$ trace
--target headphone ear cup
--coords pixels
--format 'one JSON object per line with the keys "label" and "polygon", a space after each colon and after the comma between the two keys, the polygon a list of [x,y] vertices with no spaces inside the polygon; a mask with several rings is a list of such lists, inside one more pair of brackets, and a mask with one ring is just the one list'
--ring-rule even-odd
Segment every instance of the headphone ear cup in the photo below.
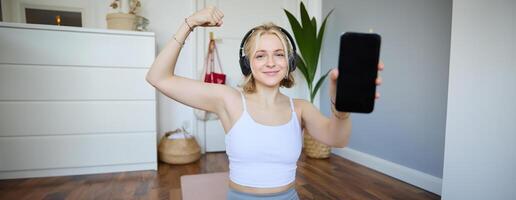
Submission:
{"label": "headphone ear cup", "polygon": [[297,62],[299,58],[297,54],[295,53],[294,53],[290,55],[289,58],[289,71],[292,72],[296,69]]}
{"label": "headphone ear cup", "polygon": [[247,58],[247,56],[242,56],[239,60],[240,65],[242,73],[246,76],[249,76],[247,75],[251,74],[251,71],[249,61]]}

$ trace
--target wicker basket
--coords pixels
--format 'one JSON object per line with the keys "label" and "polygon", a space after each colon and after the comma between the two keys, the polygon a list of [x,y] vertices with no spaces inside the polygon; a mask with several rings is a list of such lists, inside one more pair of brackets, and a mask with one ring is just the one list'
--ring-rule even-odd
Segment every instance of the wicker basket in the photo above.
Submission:
{"label": "wicker basket", "polygon": [[[194,137],[190,136],[182,129],[176,129],[175,131],[167,132],[161,139],[158,148],[158,156],[160,160],[166,163],[173,164],[185,164],[194,162],[198,160],[201,156],[201,152],[200,147]],[[182,134],[184,138],[178,139],[169,139],[168,137],[173,134]]]}
{"label": "wicker basket", "polygon": [[331,147],[321,143],[316,140],[310,135],[306,129],[304,129],[304,138],[303,151],[308,157],[313,158],[320,159],[329,158],[331,151]]}

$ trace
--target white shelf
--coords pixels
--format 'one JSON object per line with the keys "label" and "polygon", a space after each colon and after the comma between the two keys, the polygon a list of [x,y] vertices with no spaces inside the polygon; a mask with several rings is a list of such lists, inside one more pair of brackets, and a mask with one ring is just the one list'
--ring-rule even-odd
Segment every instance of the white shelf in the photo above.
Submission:
{"label": "white shelf", "polygon": [[63,26],[50,25],[34,24],[19,23],[5,22],[0,22],[0,27],[10,28],[25,29],[36,29],[41,30],[60,31],[73,32],[96,33],[106,34],[127,35],[144,36],[151,37],[155,36],[154,32],[143,32],[135,31],[115,30],[107,29],[85,28],[81,27]]}

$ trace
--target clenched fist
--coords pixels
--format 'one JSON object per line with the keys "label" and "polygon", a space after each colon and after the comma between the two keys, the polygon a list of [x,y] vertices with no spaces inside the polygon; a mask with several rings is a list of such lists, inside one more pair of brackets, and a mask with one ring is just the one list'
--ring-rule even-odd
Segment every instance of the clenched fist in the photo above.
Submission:
{"label": "clenched fist", "polygon": [[209,6],[196,12],[190,16],[186,19],[188,24],[194,27],[200,26],[203,27],[215,27],[213,26],[220,27],[223,23],[222,19],[224,15],[219,9],[213,6]]}

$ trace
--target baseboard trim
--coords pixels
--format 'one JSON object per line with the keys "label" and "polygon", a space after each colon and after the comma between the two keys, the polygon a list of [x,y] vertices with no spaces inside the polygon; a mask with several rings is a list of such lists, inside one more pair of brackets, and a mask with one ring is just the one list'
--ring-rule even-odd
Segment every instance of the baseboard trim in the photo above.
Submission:
{"label": "baseboard trim", "polygon": [[349,148],[335,148],[331,150],[333,153],[347,159],[365,166],[372,169],[408,183],[426,190],[435,194],[441,195],[442,185],[442,179],[407,167],[379,158],[369,154],[365,153]]}
{"label": "baseboard trim", "polygon": [[133,171],[150,170],[157,170],[157,162],[149,162],[147,163],[138,163],[118,165],[95,166],[87,167],[60,168],[48,169],[23,170],[15,171],[0,171],[0,180],[5,179],[33,178],[42,177],[61,176],[92,174],[110,173],[119,172]]}

